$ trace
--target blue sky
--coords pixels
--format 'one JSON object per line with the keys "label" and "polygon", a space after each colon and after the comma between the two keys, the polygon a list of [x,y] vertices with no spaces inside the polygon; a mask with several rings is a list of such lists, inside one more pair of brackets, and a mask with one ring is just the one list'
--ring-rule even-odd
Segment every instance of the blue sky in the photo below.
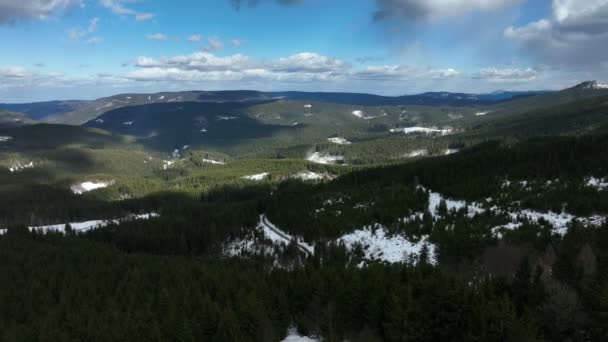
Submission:
{"label": "blue sky", "polygon": [[367,92],[394,95],[433,91],[489,92],[499,89],[560,89],[588,79],[608,79],[608,17],[608,0],[276,0],[188,0],[172,1],[148,0],[0,0],[0,39],[3,47],[0,56],[0,102],[16,102],[61,99],[88,99],[125,92],[146,92],[193,89],[204,90],[231,89],[333,91]]}

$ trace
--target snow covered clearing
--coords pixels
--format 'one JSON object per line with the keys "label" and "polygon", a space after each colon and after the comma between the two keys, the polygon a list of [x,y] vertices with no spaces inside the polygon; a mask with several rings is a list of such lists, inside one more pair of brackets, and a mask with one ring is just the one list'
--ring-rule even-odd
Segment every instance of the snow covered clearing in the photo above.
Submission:
{"label": "snow covered clearing", "polygon": [[113,179],[112,181],[102,182],[85,182],[78,184],[72,185],[70,189],[75,194],[79,195],[92,191],[99,189],[105,188],[113,184],[114,183]]}
{"label": "snow covered clearing", "polygon": [[299,179],[304,181],[325,180],[330,180],[335,178],[331,175],[327,174],[321,174],[309,171],[303,171],[293,176],[293,178]]}
{"label": "snow covered clearing", "polygon": [[340,145],[348,145],[352,144],[351,142],[344,138],[340,137],[334,137],[326,139],[329,141],[329,142]]}
{"label": "snow covered clearing", "polygon": [[304,108],[312,108],[312,105],[311,104],[308,104],[304,105]]}
{"label": "snow covered clearing", "polygon": [[8,142],[9,141],[13,139],[13,137],[9,136],[0,136],[0,143]]}
{"label": "snow covered clearing", "polygon": [[377,118],[378,117],[385,116],[389,115],[385,112],[383,112],[382,115],[378,116],[372,116],[365,113],[364,111],[360,110],[354,110],[353,112],[352,110],[352,115],[365,120],[369,120]]}
{"label": "snow covered clearing", "polygon": [[397,263],[405,261],[410,257],[419,258],[423,251],[426,247],[430,263],[436,264],[435,250],[437,248],[432,244],[428,242],[428,237],[423,237],[417,242],[413,242],[400,235],[389,236],[382,225],[377,224],[373,227],[370,226],[343,236],[336,242],[343,243],[350,251],[358,246],[362,247],[365,253],[365,259],[368,261],[385,261],[391,263]]}
{"label": "snow covered clearing", "polygon": [[161,100],[165,99],[165,96],[161,96],[160,95],[159,100]]}
{"label": "snow covered clearing", "polygon": [[603,178],[602,178],[589,177],[585,179],[585,182],[587,187],[591,187],[601,191],[606,190],[608,187],[608,181],[607,181]]}
{"label": "snow covered clearing", "polygon": [[327,154],[323,154],[319,152],[315,152],[311,154],[305,159],[309,161],[320,164],[333,164],[344,161],[344,157],[342,156],[335,156]]}
{"label": "snow covered clearing", "polygon": [[9,169],[10,172],[13,173],[21,171],[27,169],[33,169],[34,167],[34,163],[30,161],[28,164],[24,164],[18,163],[12,165]]}
{"label": "snow covered clearing", "polygon": [[392,133],[415,134],[425,134],[429,135],[434,134],[447,135],[451,133],[453,129],[440,129],[436,128],[418,127],[404,127],[400,128],[390,129],[391,134]]}
{"label": "snow covered clearing", "polygon": [[419,150],[415,150],[410,152],[406,154],[405,155],[406,158],[414,158],[428,155],[428,151],[423,149]]}
{"label": "snow covered clearing", "polygon": [[314,338],[302,336],[298,334],[297,330],[293,328],[289,330],[288,335],[286,338],[281,341],[282,342],[320,342],[321,340],[317,338]]}
{"label": "snow covered clearing", "polygon": [[240,177],[243,179],[249,180],[252,181],[262,181],[270,177],[270,173],[267,172],[263,173],[252,175]]}
{"label": "snow covered clearing", "polygon": [[603,216],[596,215],[587,217],[578,217],[568,213],[555,213],[550,211],[545,213],[528,209],[514,208],[501,208],[494,206],[490,208],[485,208],[482,204],[475,202],[468,203],[464,201],[454,200],[443,197],[440,193],[429,192],[429,204],[428,211],[435,219],[440,218],[438,208],[441,202],[445,201],[448,211],[459,211],[466,208],[468,217],[473,218],[488,211],[498,215],[503,215],[509,218],[511,222],[505,225],[493,228],[493,232],[506,229],[518,229],[525,221],[538,224],[542,222],[546,222],[553,228],[553,232],[560,235],[566,234],[569,225],[576,221],[587,227],[596,227],[600,226],[606,222],[607,218]]}
{"label": "snow covered clearing", "polygon": [[227,163],[220,161],[218,161],[210,159],[202,159],[202,162],[205,163],[215,165],[224,165]]}
{"label": "snow covered clearing", "polygon": [[[122,222],[138,220],[147,220],[153,218],[159,217],[160,215],[156,213],[146,213],[148,214],[134,215],[130,215],[126,217],[121,219],[105,220],[94,220],[82,222],[74,222],[68,223],[74,232],[85,232],[91,230],[105,227],[111,224],[119,224]],[[29,230],[43,233],[54,232],[65,233],[66,227],[66,223],[61,224],[42,226],[28,227]]]}

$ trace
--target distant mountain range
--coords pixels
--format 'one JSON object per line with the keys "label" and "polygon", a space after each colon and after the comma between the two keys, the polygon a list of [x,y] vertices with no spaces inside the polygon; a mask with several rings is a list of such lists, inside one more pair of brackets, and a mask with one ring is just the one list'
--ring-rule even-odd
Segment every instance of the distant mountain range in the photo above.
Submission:
{"label": "distant mountain range", "polygon": [[488,105],[511,100],[516,98],[527,97],[545,93],[547,91],[527,91],[523,92],[501,91],[485,94],[475,94],[440,92],[430,92],[416,95],[394,96],[396,97],[359,93],[323,92],[265,92],[242,90],[233,91],[201,91],[167,92],[152,94],[122,94],[90,101],[53,101],[17,104],[0,103],[0,110],[23,113],[33,120],[52,123],[73,124],[82,124],[111,110],[127,106],[174,102],[255,102],[281,99],[331,103],[362,106],[396,106],[400,105],[459,106]]}
{"label": "distant mountain range", "polygon": [[6,111],[1,116],[6,116],[7,112],[23,114],[20,120],[0,118],[0,126],[10,121],[12,125],[39,122],[62,124],[81,125],[95,119],[104,114],[119,108],[166,103],[194,102],[207,103],[253,103],[283,100],[319,102],[355,106],[427,106],[474,107],[504,105],[508,108],[518,107],[520,102],[528,106],[562,103],[580,98],[608,93],[608,86],[594,81],[588,81],[562,91],[499,91],[483,94],[477,94],[442,92],[429,92],[415,95],[385,96],[362,93],[330,92],[300,92],[296,91],[278,92],[265,92],[246,90],[165,92],[150,94],[121,94],[89,101],[74,100],[70,101],[52,101],[17,104],[0,104],[0,111]]}

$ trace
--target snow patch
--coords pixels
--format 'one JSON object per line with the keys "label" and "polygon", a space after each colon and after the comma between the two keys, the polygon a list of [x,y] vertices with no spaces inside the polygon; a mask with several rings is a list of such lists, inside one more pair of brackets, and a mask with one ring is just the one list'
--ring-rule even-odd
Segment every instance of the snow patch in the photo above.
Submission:
{"label": "snow patch", "polygon": [[378,260],[393,263],[405,262],[410,257],[420,257],[425,246],[431,263],[436,264],[436,256],[435,252],[436,248],[433,244],[428,242],[428,236],[423,237],[417,242],[413,242],[400,235],[389,236],[382,225],[376,224],[375,226],[371,226],[353,232],[344,236],[337,240],[338,243],[342,243],[350,250],[354,250],[358,245],[362,247],[365,253],[365,260],[370,261]]}
{"label": "snow patch", "polygon": [[344,157],[342,156],[337,156],[326,154],[322,154],[319,152],[315,152],[311,154],[305,159],[307,160],[314,163],[323,164],[327,165],[328,164],[333,164],[344,161]]}
{"label": "snow patch", "polygon": [[309,171],[305,171],[297,174],[292,177],[298,179],[305,181],[320,180],[332,179],[335,178],[330,175],[326,174],[321,174]]}
{"label": "snow patch", "polygon": [[348,145],[352,144],[351,142],[344,138],[340,137],[334,137],[326,139],[329,141],[329,142],[340,145]]}
{"label": "snow patch", "polygon": [[292,328],[293,329],[289,329],[287,337],[280,342],[320,342],[321,340],[322,339],[307,337],[299,335],[296,329]]}
{"label": "snow patch", "polygon": [[13,139],[13,137],[9,136],[0,136],[0,143],[8,142],[9,141]]}
{"label": "snow patch", "polygon": [[304,105],[304,108],[312,108],[312,105],[311,104],[308,104]]}
{"label": "snow patch", "polygon": [[[121,222],[139,220],[147,220],[153,218],[159,217],[160,215],[156,213],[146,213],[148,214],[134,215],[130,215],[126,217],[121,219],[105,220],[94,220],[82,222],[73,222],[69,223],[69,224],[74,232],[84,232],[96,229],[105,227],[111,224],[120,224]],[[66,223],[62,223],[64,224],[59,224],[43,226],[28,227],[30,231],[34,231],[43,233],[54,232],[65,233]]]}
{"label": "snow patch", "polygon": [[601,191],[606,190],[608,187],[608,182],[603,178],[587,177],[585,180],[586,186],[589,187],[594,188]]}
{"label": "snow patch", "polygon": [[492,112],[490,111],[486,111],[482,112],[479,112],[474,115],[476,116],[484,116]]}
{"label": "snow patch", "polygon": [[123,122],[122,125],[127,126],[132,126],[134,123],[134,121],[126,121],[128,122]]}
{"label": "snow patch", "polygon": [[270,176],[270,173],[266,172],[264,173],[240,177],[243,179],[249,180],[252,181],[262,181],[266,179]]}
{"label": "snow patch", "polygon": [[9,169],[10,172],[13,173],[21,171],[27,169],[33,169],[34,167],[34,163],[30,161],[28,164],[24,164],[18,163],[12,165]]}
{"label": "snow patch", "polygon": [[428,151],[423,149],[419,150],[415,150],[410,152],[405,155],[405,157],[410,158],[414,158],[418,157],[427,156],[428,155]]}
{"label": "snow patch", "polygon": [[447,135],[451,133],[453,129],[440,129],[436,128],[418,127],[404,127],[400,128],[390,129],[390,132],[393,133],[414,134],[425,134],[429,135],[434,134]]}
{"label": "snow patch", "polygon": [[202,159],[202,162],[205,163],[215,165],[224,165],[227,163],[223,162],[209,159]]}
{"label": "snow patch", "polygon": [[104,182],[85,182],[78,184],[72,185],[70,189],[75,194],[79,195],[92,191],[108,187],[114,183],[113,179],[112,181]]}
{"label": "snow patch", "polygon": [[175,161],[171,160],[163,160],[163,170],[166,170],[172,167],[175,163]]}
{"label": "snow patch", "polygon": [[460,150],[456,149],[446,149],[443,151],[443,155],[450,155],[455,154],[460,152]]}

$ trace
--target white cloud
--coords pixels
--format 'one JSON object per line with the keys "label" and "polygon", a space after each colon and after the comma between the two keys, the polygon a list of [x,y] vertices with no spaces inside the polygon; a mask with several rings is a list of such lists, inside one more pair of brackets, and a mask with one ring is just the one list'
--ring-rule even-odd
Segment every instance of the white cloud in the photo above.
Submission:
{"label": "white cloud", "polygon": [[187,82],[210,81],[219,82],[250,81],[254,80],[268,82],[298,83],[305,82],[341,82],[350,80],[363,81],[389,81],[422,80],[437,81],[456,78],[462,73],[452,68],[441,69],[437,68],[418,69],[414,67],[400,66],[369,66],[365,69],[353,71],[352,64],[336,58],[309,52],[300,53],[270,61],[262,61],[240,54],[225,56],[218,56],[212,53],[204,51],[190,54],[171,57],[155,58],[143,56],[137,58],[129,64],[137,69],[126,74],[126,78],[132,80],[154,82]]}
{"label": "white cloud", "polygon": [[475,75],[472,77],[475,79],[485,80],[490,82],[501,83],[507,83],[528,82],[536,80],[540,74],[538,71],[531,68],[524,69],[512,68],[500,68],[490,67],[488,68],[483,68]]}
{"label": "white cloud", "polygon": [[191,35],[187,40],[191,42],[201,42],[203,40],[203,36],[201,35]]}
{"label": "white cloud", "polygon": [[152,34],[145,36],[148,38],[146,39],[152,40],[163,41],[168,39],[168,38],[165,34],[159,33],[155,33],[157,34]]}
{"label": "white cloud", "polygon": [[[93,18],[90,22],[87,28],[78,27],[72,28],[72,29],[68,31],[68,38],[72,40],[78,41],[96,32],[97,32],[99,23],[99,18]],[[99,37],[95,38],[99,39]]]}
{"label": "white cloud", "polygon": [[340,72],[351,68],[350,64],[344,61],[332,57],[324,56],[316,53],[306,52],[298,53],[285,58],[281,58],[277,61],[268,64],[268,68],[274,71],[293,72],[299,72],[303,71],[308,72]]}
{"label": "white cloud", "polygon": [[414,19],[440,19],[463,15],[477,11],[493,11],[519,2],[519,0],[376,0],[378,9],[374,17],[378,20],[392,17]]}
{"label": "white cloud", "polygon": [[113,12],[115,14],[121,16],[132,16],[138,21],[142,21],[151,19],[155,17],[155,14],[151,13],[143,12],[139,12],[130,8],[126,7],[125,4],[136,2],[138,0],[100,0],[101,5]]}
{"label": "white cloud", "polygon": [[353,73],[353,77],[360,79],[367,80],[396,81],[416,79],[426,79],[433,80],[453,78],[462,74],[458,71],[452,68],[440,69],[428,68],[430,69],[420,69],[415,67],[399,65],[388,65],[386,66],[369,66],[362,70],[357,71]]}
{"label": "white cloud", "polygon": [[0,25],[14,22],[22,20],[45,19],[56,13],[80,4],[80,0],[0,0]]}
{"label": "white cloud", "polygon": [[597,67],[608,62],[608,0],[553,0],[552,7],[552,12],[550,16],[518,27],[513,26],[506,29],[504,33],[505,37],[518,44],[524,51],[529,53],[541,63],[557,66],[585,66],[589,71],[589,67]]}
{"label": "white cloud", "polygon": [[233,39],[231,42],[232,45],[236,47],[242,46],[245,42],[243,40],[237,39]]}

